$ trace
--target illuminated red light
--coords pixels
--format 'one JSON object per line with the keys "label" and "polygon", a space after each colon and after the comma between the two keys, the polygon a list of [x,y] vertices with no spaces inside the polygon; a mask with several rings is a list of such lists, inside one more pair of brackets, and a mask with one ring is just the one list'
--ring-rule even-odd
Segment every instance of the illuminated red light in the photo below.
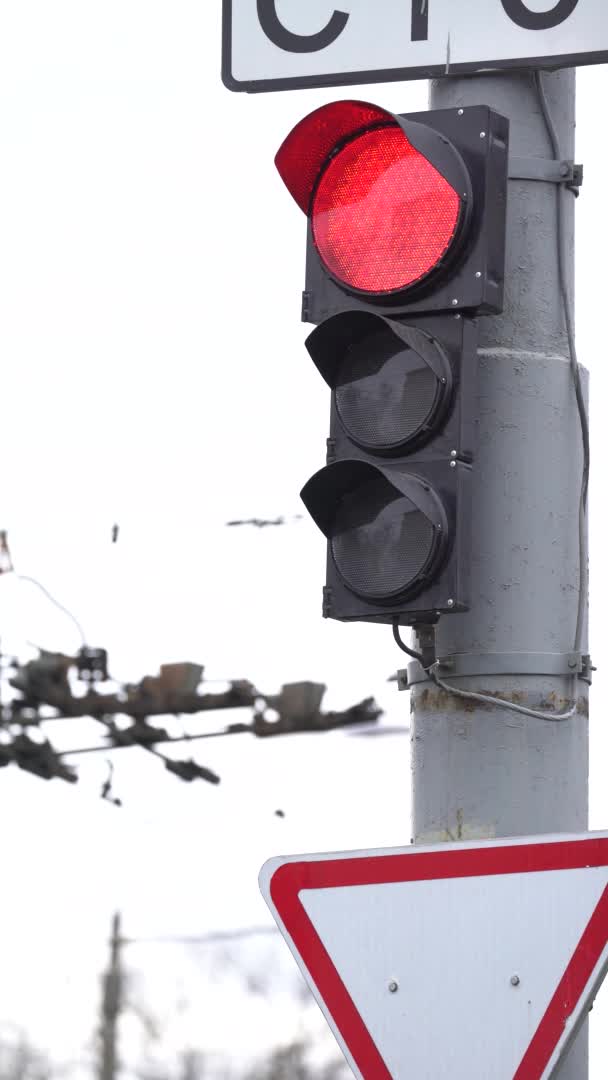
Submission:
{"label": "illuminated red light", "polygon": [[361,133],[344,145],[329,161],[321,175],[314,193],[310,213],[315,244],[329,272],[353,289],[379,294],[403,290],[427,277],[447,253],[455,238],[462,212],[462,198],[424,155],[412,145],[401,128],[395,125],[374,128]]}

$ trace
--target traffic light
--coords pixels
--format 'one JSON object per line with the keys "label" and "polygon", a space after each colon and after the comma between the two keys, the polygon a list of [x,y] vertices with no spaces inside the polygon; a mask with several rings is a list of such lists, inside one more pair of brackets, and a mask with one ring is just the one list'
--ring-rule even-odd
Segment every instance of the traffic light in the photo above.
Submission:
{"label": "traffic light", "polygon": [[308,220],[306,283],[302,319],[318,325],[306,342],[311,357],[331,391],[331,415],[326,464],[301,490],[305,506],[329,542],[323,614],[334,619],[408,623],[434,622],[440,614],[466,610],[469,600],[471,517],[471,471],[475,460],[477,396],[477,315],[501,312],[503,300],[508,144],[508,121],[484,106],[397,116],[367,102],[343,101],[324,106],[303,119],[286,138],[275,159],[279,173]]}

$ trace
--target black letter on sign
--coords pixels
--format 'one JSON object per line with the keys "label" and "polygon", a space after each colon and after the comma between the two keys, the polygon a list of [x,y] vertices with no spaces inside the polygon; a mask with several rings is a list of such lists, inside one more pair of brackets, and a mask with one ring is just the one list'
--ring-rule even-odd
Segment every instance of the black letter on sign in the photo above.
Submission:
{"label": "black letter on sign", "polygon": [[429,0],[412,0],[412,18],[411,41],[417,41],[428,40],[428,25],[429,13],[428,15]]}
{"label": "black letter on sign", "polygon": [[350,17],[346,12],[335,11],[324,29],[315,34],[303,35],[293,33],[286,29],[279,19],[276,9],[276,0],[257,0],[257,8],[259,20],[263,31],[272,43],[285,51],[295,53],[310,53],[322,50],[334,43],[343,31]]}
{"label": "black letter on sign", "polygon": [[538,30],[543,30],[555,27],[566,20],[572,13],[580,0],[559,0],[551,10],[543,13],[531,12],[522,0],[502,0],[503,6],[508,16],[519,26],[525,29]]}

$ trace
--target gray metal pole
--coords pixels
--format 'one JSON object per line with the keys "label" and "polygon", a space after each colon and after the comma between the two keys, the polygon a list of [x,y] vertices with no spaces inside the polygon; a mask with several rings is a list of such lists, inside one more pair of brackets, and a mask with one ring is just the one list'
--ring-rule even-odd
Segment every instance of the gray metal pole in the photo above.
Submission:
{"label": "gray metal pole", "polygon": [[[501,316],[480,319],[479,455],[474,467],[473,600],[470,612],[441,619],[437,635],[438,657],[454,654],[567,653],[573,649],[579,581],[578,512],[582,466],[582,447],[557,270],[557,184],[513,179],[509,184],[505,311]],[[584,831],[588,821],[588,699],[585,682],[577,682],[578,712],[573,720],[545,721],[456,698],[428,682],[412,690],[413,831],[415,843]],[[511,155],[519,157],[553,157],[533,80],[528,72],[441,80],[431,84],[431,108],[449,108],[484,103],[511,120]],[[571,687],[566,677],[537,674],[468,676],[451,680],[461,688],[492,693],[535,708],[566,708]],[[565,70],[545,76],[548,99],[566,159],[574,159],[575,72]],[[587,1026],[579,1034],[559,1073],[561,1080],[584,1080],[588,1075]],[[565,214],[569,251],[568,279],[573,283],[574,195]]]}

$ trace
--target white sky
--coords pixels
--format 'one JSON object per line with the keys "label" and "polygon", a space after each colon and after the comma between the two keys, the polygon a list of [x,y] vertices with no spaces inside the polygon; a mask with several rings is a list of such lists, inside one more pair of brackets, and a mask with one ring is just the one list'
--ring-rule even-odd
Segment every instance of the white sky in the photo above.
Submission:
{"label": "white sky", "polygon": [[[8,528],[17,569],[40,578],[83,621],[89,642],[106,646],[118,678],[134,680],[165,661],[191,659],[205,664],[210,678],[248,678],[267,691],[301,677],[328,682],[330,708],[376,694],[392,723],[407,722],[409,703],[385,679],[401,663],[387,631],[343,626],[319,618],[325,551],[315,528],[304,520],[276,530],[225,530],[228,518],[301,513],[298,488],[323,461],[329,409],[327,392],[301,344],[308,331],[299,321],[304,262],[304,224],[273,168],[274,152],[293,123],[311,109],[342,94],[328,90],[249,97],[229,94],[220,83],[220,5],[180,0],[3,0],[0,4],[0,351],[2,355],[0,525]],[[10,769],[0,777],[0,812],[4,812],[0,1021],[21,1023],[40,1042],[64,1057],[76,1057],[96,1020],[97,982],[112,910],[121,906],[130,935],[195,933],[267,921],[256,872],[266,857],[283,852],[393,845],[410,841],[408,741],[404,735],[369,741],[334,735],[262,746],[244,738],[219,741],[195,752],[225,779],[221,789],[181,785],[141,753],[115,754],[116,788],[126,805],[119,811],[97,798],[105,772],[104,754],[82,763],[79,788],[41,782]],[[578,338],[581,359],[591,368],[595,463],[592,485],[592,647],[599,670],[593,694],[591,827],[607,827],[601,616],[608,599],[608,577],[603,571],[602,408],[608,389],[602,336],[606,155],[601,119],[607,74],[598,67],[580,73],[578,158],[585,164],[585,185],[578,206]],[[236,1021],[226,995],[210,996],[192,958],[142,948],[130,964],[158,972],[151,985],[160,998],[173,978],[198,992],[183,1022],[202,1045],[230,1046]],[[0,581],[0,632],[8,650],[28,640],[67,652],[79,646],[73,627],[29,586],[7,579]],[[402,112],[426,107],[426,83],[350,88],[346,92]],[[608,1057],[607,1006],[595,1008],[592,1080],[604,1077]],[[260,1045],[273,1036],[272,1020],[240,1014],[244,1045]],[[86,721],[62,732],[63,745],[85,744],[93,732]],[[122,527],[118,544],[109,543],[114,521]]]}

